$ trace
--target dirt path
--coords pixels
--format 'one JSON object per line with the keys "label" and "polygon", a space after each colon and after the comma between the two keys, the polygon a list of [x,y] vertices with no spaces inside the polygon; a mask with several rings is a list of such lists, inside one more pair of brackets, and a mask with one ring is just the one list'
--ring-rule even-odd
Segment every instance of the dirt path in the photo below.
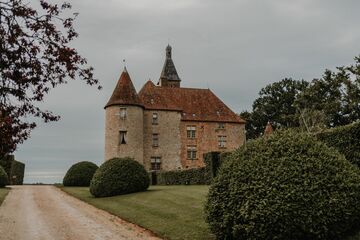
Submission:
{"label": "dirt path", "polygon": [[118,240],[129,239],[133,240],[144,239],[149,239],[154,240],[158,239],[149,232],[132,224],[126,222],[116,217],[101,210],[95,208],[81,201],[70,196],[53,186],[17,186],[12,189],[0,208],[0,240],[15,240],[111,240]]}

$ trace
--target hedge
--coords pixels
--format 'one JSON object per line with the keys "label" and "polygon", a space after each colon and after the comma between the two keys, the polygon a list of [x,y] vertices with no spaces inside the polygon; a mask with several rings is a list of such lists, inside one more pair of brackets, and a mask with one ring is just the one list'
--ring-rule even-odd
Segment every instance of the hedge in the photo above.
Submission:
{"label": "hedge", "polygon": [[196,168],[183,170],[165,171],[156,172],[157,178],[157,184],[162,185],[182,185],[180,184],[188,185],[205,184],[209,184],[210,181],[205,167],[201,168]]}
{"label": "hedge", "polygon": [[74,164],[69,168],[66,174],[63,179],[63,185],[66,186],[90,186],[90,182],[95,172],[98,168],[99,167],[95,164],[91,162],[86,161],[82,161]]}
{"label": "hedge", "polygon": [[276,239],[281,240],[328,239],[337,240],[344,239],[360,230],[360,170],[349,162],[336,150],[306,134],[301,134],[291,131],[279,131],[267,137],[250,141],[227,158],[220,169],[210,188],[205,209],[206,220],[209,224],[212,232],[216,235],[217,239]]}
{"label": "hedge", "polygon": [[25,167],[25,164],[21,162],[14,160],[12,163],[11,172],[9,177],[10,179],[10,184],[13,185],[22,185],[23,183]]}
{"label": "hedge", "polygon": [[138,162],[131,158],[114,158],[107,161],[100,166],[96,171],[91,181],[90,186],[90,192],[93,196],[98,197],[106,197],[137,192],[146,191],[149,186],[150,182],[149,176],[144,167]]}
{"label": "hedge", "polygon": [[2,159],[0,159],[0,166],[2,166],[9,177],[11,173],[12,162],[14,161],[14,156],[12,155],[8,155],[6,156]]}
{"label": "hedge", "polygon": [[325,142],[328,146],[336,148],[340,153],[344,154],[345,158],[354,164],[360,167],[360,121],[355,123],[330,129],[327,130],[321,133],[317,134],[317,138],[322,141]]}
{"label": "hedge", "polygon": [[13,155],[9,155],[4,158],[0,160],[0,166],[2,166],[7,174],[8,178],[8,183],[11,185],[22,185],[23,183],[25,167],[25,164],[15,160]]}
{"label": "hedge", "polygon": [[0,167],[0,188],[1,188],[5,187],[8,183],[8,177],[3,167],[1,165]]}
{"label": "hedge", "polygon": [[149,177],[151,180],[152,184],[167,185],[183,185],[210,184],[212,179],[216,176],[217,172],[220,167],[222,163],[231,152],[226,152],[222,153],[218,152],[210,152],[205,154],[204,155],[204,159],[205,167],[200,168],[196,168],[181,170],[166,171],[152,172],[149,173]]}

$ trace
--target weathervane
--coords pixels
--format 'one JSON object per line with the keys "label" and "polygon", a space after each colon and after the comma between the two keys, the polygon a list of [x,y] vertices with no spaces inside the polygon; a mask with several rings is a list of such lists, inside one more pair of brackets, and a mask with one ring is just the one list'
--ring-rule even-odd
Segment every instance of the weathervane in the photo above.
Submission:
{"label": "weathervane", "polygon": [[126,59],[123,59],[124,71],[127,71],[126,66]]}

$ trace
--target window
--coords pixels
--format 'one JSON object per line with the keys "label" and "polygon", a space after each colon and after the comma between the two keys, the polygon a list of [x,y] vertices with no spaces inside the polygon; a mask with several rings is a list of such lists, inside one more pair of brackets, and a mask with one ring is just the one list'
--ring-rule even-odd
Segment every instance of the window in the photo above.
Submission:
{"label": "window", "polygon": [[119,131],[119,137],[120,135],[119,140],[119,144],[126,144],[126,137],[127,131]]}
{"label": "window", "polygon": [[152,116],[152,123],[153,125],[157,125],[158,123],[158,113],[153,113]]}
{"label": "window", "polygon": [[126,119],[127,115],[127,109],[125,108],[120,108],[119,112],[118,116],[119,114],[120,119]]}
{"label": "window", "polygon": [[159,134],[153,134],[152,137],[152,146],[154,147],[158,147],[159,143]]}
{"label": "window", "polygon": [[225,148],[226,146],[226,136],[218,136],[218,144],[219,148]]}
{"label": "window", "polygon": [[187,126],[187,138],[195,138],[196,136],[196,126]]}
{"label": "window", "polygon": [[187,149],[187,159],[191,159],[192,160],[196,159],[197,153],[196,146],[188,146]]}
{"label": "window", "polygon": [[159,157],[151,157],[151,170],[160,170],[161,168],[161,158]]}
{"label": "window", "polygon": [[218,129],[225,129],[225,124],[223,123],[218,123]]}

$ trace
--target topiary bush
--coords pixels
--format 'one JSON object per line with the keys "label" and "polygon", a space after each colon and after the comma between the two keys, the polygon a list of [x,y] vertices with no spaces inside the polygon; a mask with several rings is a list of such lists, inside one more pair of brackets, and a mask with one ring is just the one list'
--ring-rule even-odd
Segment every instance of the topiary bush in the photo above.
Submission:
{"label": "topiary bush", "polygon": [[124,194],[137,192],[144,191],[149,187],[150,181],[149,177],[145,169],[142,165],[131,158],[114,158],[109,160],[102,164],[98,170],[95,173],[92,180],[91,179],[90,190],[91,194],[96,197],[106,197]]}
{"label": "topiary bush", "polygon": [[289,131],[281,131],[267,137],[248,142],[246,146],[242,147],[229,156],[220,169],[210,188],[205,208],[206,218],[212,232],[216,235],[217,239],[272,239],[285,240],[326,239],[342,239],[358,231],[360,226],[360,170],[345,159],[345,157],[332,148],[310,136]]}
{"label": "topiary bush", "polygon": [[2,188],[6,186],[8,182],[8,178],[7,174],[4,169],[4,168],[0,166],[0,188]]}
{"label": "topiary bush", "polygon": [[334,128],[329,129],[317,134],[317,138],[325,143],[329,146],[335,148],[346,157],[346,159],[360,167],[360,122],[356,122],[351,124]]}
{"label": "topiary bush", "polygon": [[89,186],[92,178],[95,172],[98,168],[99,167],[95,164],[91,162],[85,161],[74,164],[74,165],[71,166],[69,170],[67,172],[63,180],[63,185],[66,186]]}

